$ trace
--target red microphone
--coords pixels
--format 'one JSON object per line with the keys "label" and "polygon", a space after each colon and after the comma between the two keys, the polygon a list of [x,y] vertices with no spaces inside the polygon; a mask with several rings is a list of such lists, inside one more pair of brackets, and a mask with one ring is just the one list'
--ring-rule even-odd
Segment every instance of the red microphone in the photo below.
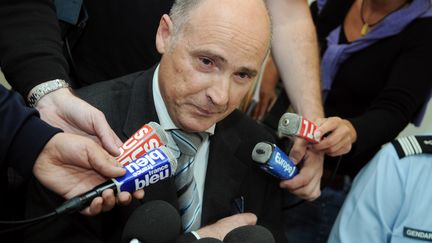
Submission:
{"label": "red microphone", "polygon": [[145,154],[152,149],[160,147],[167,144],[168,140],[167,136],[165,132],[161,126],[155,122],[151,122],[146,124],[137,131],[119,148],[121,153],[116,159],[122,167]]}
{"label": "red microphone", "polygon": [[280,119],[278,127],[278,133],[280,137],[293,136],[301,137],[309,142],[313,143],[317,143],[321,140],[315,138],[314,134],[317,128],[317,126],[310,121],[297,114],[291,113],[285,113]]}

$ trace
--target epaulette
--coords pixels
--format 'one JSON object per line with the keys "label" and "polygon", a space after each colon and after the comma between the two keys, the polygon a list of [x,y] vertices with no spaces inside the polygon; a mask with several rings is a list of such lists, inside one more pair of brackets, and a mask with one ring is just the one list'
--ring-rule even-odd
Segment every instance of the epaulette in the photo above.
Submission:
{"label": "epaulette", "polygon": [[432,155],[432,136],[426,136],[419,135],[415,136],[409,136],[398,138],[392,141],[392,143],[394,146],[400,159],[405,157],[407,156],[425,153],[431,153]]}

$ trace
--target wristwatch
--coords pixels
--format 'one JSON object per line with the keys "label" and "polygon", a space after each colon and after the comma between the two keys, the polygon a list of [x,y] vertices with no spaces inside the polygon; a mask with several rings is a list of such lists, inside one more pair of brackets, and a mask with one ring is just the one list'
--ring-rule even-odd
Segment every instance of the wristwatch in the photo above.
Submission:
{"label": "wristwatch", "polygon": [[65,80],[59,79],[54,79],[56,80],[51,80],[40,84],[34,87],[29,93],[27,98],[29,106],[34,107],[35,107],[40,99],[47,94],[61,88],[69,88],[70,86]]}

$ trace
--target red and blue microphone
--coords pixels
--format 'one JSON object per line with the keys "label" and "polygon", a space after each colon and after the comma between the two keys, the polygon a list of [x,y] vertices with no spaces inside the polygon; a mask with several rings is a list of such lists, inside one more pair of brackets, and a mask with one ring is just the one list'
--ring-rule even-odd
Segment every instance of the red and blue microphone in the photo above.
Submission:
{"label": "red and blue microphone", "polygon": [[115,193],[126,192],[133,192],[139,190],[168,178],[174,174],[177,168],[177,162],[176,158],[169,148],[165,146],[168,142],[168,137],[165,131],[156,122],[150,122],[141,128],[120,147],[121,154],[115,159],[125,168],[126,172],[123,176],[111,179],[97,186],[91,190],[68,200],[56,209],[57,214],[71,213],[82,209],[89,205],[94,198],[102,195],[102,192],[108,189],[113,189]]}

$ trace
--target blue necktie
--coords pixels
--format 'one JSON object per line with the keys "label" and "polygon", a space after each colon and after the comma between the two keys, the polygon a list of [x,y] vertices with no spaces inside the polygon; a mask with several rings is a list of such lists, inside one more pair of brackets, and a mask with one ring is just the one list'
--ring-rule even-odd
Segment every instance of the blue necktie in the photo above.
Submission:
{"label": "blue necktie", "polygon": [[188,232],[194,230],[196,230],[200,227],[201,203],[199,196],[197,185],[194,178],[193,171],[194,160],[196,153],[206,134],[190,133],[186,133],[180,130],[172,130],[171,134],[181,153],[178,159],[178,167],[175,176],[175,182],[183,228],[184,232]]}

